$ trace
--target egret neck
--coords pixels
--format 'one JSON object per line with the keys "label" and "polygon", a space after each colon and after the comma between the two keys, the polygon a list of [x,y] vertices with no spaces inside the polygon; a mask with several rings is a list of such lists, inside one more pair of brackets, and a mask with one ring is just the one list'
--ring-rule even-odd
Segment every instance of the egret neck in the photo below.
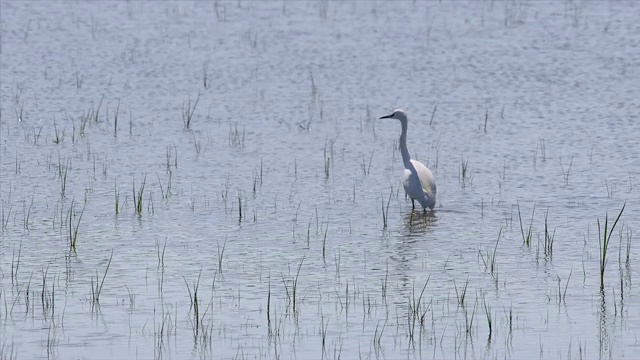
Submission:
{"label": "egret neck", "polygon": [[410,155],[407,146],[407,139],[406,141],[407,133],[407,129],[408,123],[406,119],[401,119],[402,133],[401,131],[400,140],[400,149],[405,169],[411,169]]}

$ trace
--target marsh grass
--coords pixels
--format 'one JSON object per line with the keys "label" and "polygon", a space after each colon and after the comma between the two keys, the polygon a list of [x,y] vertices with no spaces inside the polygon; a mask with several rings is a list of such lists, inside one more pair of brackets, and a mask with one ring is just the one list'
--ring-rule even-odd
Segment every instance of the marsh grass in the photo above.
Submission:
{"label": "marsh grass", "polygon": [[487,132],[488,115],[488,108],[485,109],[484,126],[484,134],[488,133]]}
{"label": "marsh grass", "polygon": [[21,102],[19,105],[19,110],[18,107],[15,108],[16,118],[19,122],[22,122],[24,119],[24,102]]}
{"label": "marsh grass", "polygon": [[191,97],[189,95],[186,105],[183,101],[182,112],[182,116],[184,128],[188,130],[191,129],[192,122],[194,113],[198,104],[200,97],[200,93],[199,91],[197,97],[192,106]]}
{"label": "marsh grass", "polygon": [[[166,172],[171,174],[172,170],[172,166],[176,165],[175,166],[177,169],[177,148],[174,156],[174,153],[171,146],[167,146],[166,149],[166,163],[165,161],[166,168]],[[174,146],[173,148],[175,148],[175,144]]]}
{"label": "marsh grass", "polygon": [[238,223],[241,223],[242,221],[242,216],[243,218],[242,211],[242,197],[240,192],[238,192],[238,208],[239,214],[238,219]]}
{"label": "marsh grass", "polygon": [[78,70],[75,71],[75,73],[76,87],[79,91],[81,89],[84,81],[84,77],[81,75],[80,74]]}
{"label": "marsh grass", "polygon": [[156,172],[157,177],[159,186],[160,188],[161,196],[164,200],[168,199],[170,194],[171,194],[172,181],[172,172],[169,171],[168,174],[169,178],[168,180],[166,190],[163,186],[162,182],[158,173]]}
{"label": "marsh grass", "polygon": [[324,262],[326,255],[326,244],[329,222],[327,221],[325,228],[324,234],[322,242],[322,256]]}
{"label": "marsh grass", "polygon": [[31,211],[33,207],[35,192],[32,195],[29,207],[26,210],[26,199],[23,205],[23,214],[24,212],[23,225],[25,230],[28,230],[31,216]]}
{"label": "marsh grass", "polygon": [[46,269],[42,269],[42,282],[40,298],[41,302],[43,316],[46,320],[49,316],[52,319],[55,314],[55,276],[52,282],[51,291],[47,286],[47,277],[49,269],[49,265],[47,265]]}
{"label": "marsh grass", "polygon": [[483,306],[484,308],[487,321],[488,329],[488,341],[490,341],[492,337],[493,331],[493,321],[491,313],[491,308],[487,303],[486,298],[483,297]]}
{"label": "marsh grass", "polygon": [[297,270],[296,275],[293,281],[292,290],[292,303],[293,313],[297,315],[297,297],[298,281],[301,269],[305,259],[306,255],[305,254],[301,260]]}
{"label": "marsh grass", "polygon": [[612,234],[626,206],[626,201],[622,207],[610,229],[609,227],[608,215],[605,213],[604,227],[602,230],[601,227],[600,219],[597,219],[598,229],[598,233],[600,265],[600,287],[602,291],[604,288],[604,277],[606,265],[608,260],[607,257],[607,253]]}
{"label": "marsh grass", "polygon": [[154,343],[155,347],[154,352],[154,356],[159,359],[163,357],[162,353],[163,354],[165,350],[165,342],[169,343],[169,338],[171,334],[176,334],[176,319],[177,314],[172,318],[171,314],[165,306],[161,306],[161,319],[160,323],[156,327],[155,316],[153,321],[154,325]]}
{"label": "marsh grass", "polygon": [[497,257],[497,249],[501,235],[502,231],[502,227],[501,226],[493,251],[487,251],[485,256],[482,254],[480,250],[478,250],[479,255],[483,262],[485,267],[485,271],[489,271],[491,275],[495,280],[496,284],[498,280],[497,265],[496,259]]}
{"label": "marsh grass", "polygon": [[260,166],[259,171],[257,170],[254,171],[253,186],[253,191],[254,195],[256,194],[257,190],[257,186],[259,183],[259,188],[262,188],[263,182],[263,171],[264,173],[263,166],[263,160],[261,157],[260,162]]}
{"label": "marsh grass", "polygon": [[573,162],[574,159],[573,156],[572,156],[570,161],[566,169],[565,168],[561,157],[560,160],[560,164],[565,185],[568,185],[569,183],[569,178]]}
{"label": "marsh grass", "polygon": [[15,247],[12,251],[11,270],[11,279],[12,285],[17,285],[18,283],[18,279],[17,279],[20,262],[22,249],[22,240],[21,238],[18,249],[17,257],[16,259],[15,252]]}
{"label": "marsh grass", "polygon": [[120,98],[118,98],[118,100],[116,110],[114,117],[114,137],[117,138],[118,119],[119,115],[120,102]]}
{"label": "marsh grass", "polygon": [[325,320],[327,321],[325,323],[324,315],[321,313],[320,333],[322,341],[321,343],[322,345],[322,358],[324,358],[324,355],[326,351],[326,342],[327,330],[329,322],[329,319]]}
{"label": "marsh grass", "polygon": [[34,129],[34,135],[33,140],[34,138],[34,144],[36,144],[37,145],[42,132],[43,126],[40,126],[38,133],[36,134]]}
{"label": "marsh grass", "polygon": [[234,126],[230,126],[229,133],[229,144],[233,146],[244,147],[245,143],[245,130],[243,129],[241,133],[239,129],[238,128],[238,123],[236,122]]}
{"label": "marsh grass", "polygon": [[409,311],[410,315],[414,320],[421,315],[421,308],[423,296],[430,279],[431,275],[429,275],[417,299],[416,300],[415,294],[416,296],[415,289],[415,281],[412,290],[412,295],[409,301]]}
{"label": "marsh grass", "polygon": [[439,103],[436,103],[433,108],[429,123],[429,126],[432,126],[433,122],[435,118],[436,113]]}
{"label": "marsh grass", "polygon": [[334,252],[334,261],[335,273],[335,277],[338,281],[340,279],[341,257],[341,251],[339,248],[338,251],[337,256]]}
{"label": "marsh grass", "polygon": [[376,354],[380,354],[382,347],[381,341],[384,331],[386,327],[387,322],[386,319],[380,331],[379,330],[378,331],[380,322],[377,323],[376,326],[373,337],[372,342],[373,347],[376,352]]}
{"label": "marsh grass", "polygon": [[474,304],[473,309],[470,315],[469,316],[468,310],[468,306],[464,307],[464,312],[465,330],[466,336],[472,336],[473,324],[478,303],[477,295]]}
{"label": "marsh grass", "polygon": [[37,133],[35,128],[29,128],[25,134],[24,138],[26,142],[33,142],[33,145],[38,145],[38,142],[40,138],[43,128],[43,126],[40,126],[38,131]]}
{"label": "marsh grass", "polygon": [[525,232],[522,221],[520,208],[519,204],[517,205],[518,209],[518,215],[521,233],[523,241],[523,244],[530,248],[531,244],[533,227],[533,220],[535,212],[535,203],[532,211],[531,218],[528,228],[525,235]]}
{"label": "marsh grass", "polygon": [[617,189],[617,188],[614,183],[610,186],[606,178],[605,181],[605,185],[607,193],[607,198],[612,199]]}
{"label": "marsh grass", "polygon": [[95,285],[92,277],[91,281],[91,295],[92,303],[96,304],[100,302],[99,301],[101,293],[110,265],[112,261],[113,254],[113,250],[112,250],[106,266],[105,271],[103,275],[101,281],[96,268],[96,272]]}
{"label": "marsh grass", "polygon": [[466,161],[463,156],[461,159],[460,176],[460,183],[462,188],[466,188],[470,183],[472,179],[471,175],[469,174],[468,163],[468,158]]}
{"label": "marsh grass", "polygon": [[[79,135],[80,137],[84,137],[87,123],[90,121],[90,116],[88,115],[83,114],[80,118],[80,122]],[[76,130],[75,121],[73,117],[70,117],[72,124],[72,141],[74,144],[76,140],[75,137]]]}
{"label": "marsh grass", "polygon": [[369,175],[370,173],[371,166],[374,153],[372,150],[372,154],[371,152],[368,162],[368,166],[363,156],[361,166],[364,175]]}
{"label": "marsh grass", "polygon": [[267,302],[266,309],[267,325],[268,333],[271,334],[272,330],[271,323],[271,319],[270,315],[271,311],[271,279],[270,272],[269,270],[268,281],[268,285]]}
{"label": "marsh grass", "polygon": [[47,341],[46,339],[47,356],[48,358],[52,358],[56,357],[56,353],[55,349],[58,344],[58,341],[56,336],[57,330],[57,329],[54,325],[50,325],[47,330]]}
{"label": "marsh grass", "polygon": [[156,240],[157,258],[158,262],[157,264],[158,268],[164,268],[164,260],[166,249],[168,237],[168,235],[165,239],[162,249],[162,251],[160,251],[160,245]]}
{"label": "marsh grass", "polygon": [[200,328],[201,321],[200,312],[200,301],[198,296],[199,284],[201,276],[202,271],[200,270],[197,277],[196,281],[193,285],[193,288],[191,287],[183,275],[183,279],[187,287],[189,297],[190,301],[190,306],[189,311],[193,310],[193,328],[194,338],[197,338]]}
{"label": "marsh grass", "polygon": [[546,153],[546,144],[544,139],[542,138],[540,138],[538,144],[538,146],[540,150],[541,159],[544,163],[545,162],[547,158]]}
{"label": "marsh grass", "polygon": [[20,174],[21,170],[21,162],[20,162],[18,157],[18,153],[16,150],[15,159],[15,170],[14,170],[16,175],[19,174]]}
{"label": "marsh grass", "polygon": [[423,311],[423,298],[426,287],[430,279],[431,275],[429,275],[417,299],[416,300],[415,285],[415,280],[412,288],[411,295],[408,300],[407,328],[408,332],[407,336],[410,343],[414,344],[415,338],[415,330],[416,324],[419,328],[421,332],[422,331],[426,314],[429,309],[428,305]]}
{"label": "marsh grass", "polygon": [[117,185],[117,180],[114,180],[114,188],[115,208],[115,214],[116,216],[119,214],[120,206],[120,191]]}
{"label": "marsh grass", "polygon": [[132,116],[132,112],[133,111],[129,110],[129,135],[132,136],[132,131],[133,123]]}
{"label": "marsh grass", "polygon": [[544,255],[550,258],[552,257],[553,249],[553,245],[555,237],[556,230],[554,227],[553,232],[549,232],[548,223],[548,208],[545,213],[544,224]]}
{"label": "marsh grass", "polygon": [[203,73],[203,87],[207,90],[210,86],[211,85],[208,78],[208,62],[204,62],[202,71]]}
{"label": "marsh grass", "polygon": [[134,177],[133,184],[133,188],[132,186],[133,191],[132,193],[133,197],[134,205],[135,212],[140,216],[142,214],[143,206],[143,200],[144,192],[146,181],[146,173],[140,186],[136,192],[135,179]]}
{"label": "marsh grass", "polygon": [[331,169],[333,164],[335,139],[326,139],[325,144],[323,149],[324,169],[325,179],[329,178]]}
{"label": "marsh grass", "polygon": [[[618,260],[620,283],[620,291],[621,307],[624,299],[625,273],[626,275],[627,283],[631,284],[630,254],[630,249],[632,233],[631,229],[627,225],[626,230],[626,245],[623,245],[624,235],[624,227],[620,228],[619,235]],[[626,255],[624,258],[624,264],[623,261],[623,248],[626,249]]]}
{"label": "marsh grass", "polygon": [[60,130],[58,129],[57,124],[54,117],[54,137],[53,142],[56,144],[61,144],[64,140],[65,131],[64,129]]}
{"label": "marsh grass", "polygon": [[390,202],[393,194],[393,188],[387,200],[386,207],[385,206],[384,199],[384,195],[382,195],[382,201],[381,205],[383,221],[383,230],[388,228],[388,215]]}
{"label": "marsh grass", "polygon": [[217,243],[217,250],[218,266],[218,270],[221,274],[222,272],[222,267],[225,249],[226,247],[227,239],[226,237],[222,247],[221,249],[219,243]]}
{"label": "marsh grass", "polygon": [[61,198],[64,199],[66,194],[68,173],[71,167],[71,158],[67,159],[64,165],[63,166],[62,161],[59,156],[58,165],[58,174],[60,178],[61,194]]}
{"label": "marsh grass", "polygon": [[135,309],[135,302],[136,294],[130,290],[128,286],[125,283],[125,287],[127,290],[129,302],[129,309],[130,311],[134,309]]}
{"label": "marsh grass", "polygon": [[196,159],[198,159],[201,154],[202,150],[202,142],[197,139],[195,133],[192,133],[192,135],[194,146],[196,153]]}
{"label": "marsh grass", "polygon": [[627,233],[626,250],[625,265],[628,270],[630,267],[630,259],[631,247],[632,231],[628,226],[627,229]]}
{"label": "marsh grass", "polygon": [[[2,232],[3,232],[7,231],[9,219],[11,218],[11,214],[13,206],[8,200],[2,199],[2,204],[1,215],[2,213],[1,226]],[[7,207],[7,203],[8,205],[8,210],[5,214],[5,210]]]}
{"label": "marsh grass", "polygon": [[457,299],[459,306],[464,307],[467,290],[469,281],[468,275],[464,285],[459,292],[456,284],[455,279],[453,279],[454,287]]}
{"label": "marsh grass", "polygon": [[386,304],[387,295],[388,283],[388,279],[389,271],[388,260],[386,263],[386,267],[385,276],[383,280],[382,279],[381,290],[381,298],[382,302]]}
{"label": "marsh grass", "polygon": [[569,274],[565,285],[563,290],[561,290],[561,279],[558,275],[557,277],[558,285],[558,302],[561,303],[565,303],[566,301],[566,295],[569,283],[572,273],[572,271],[573,267],[572,267]]}
{"label": "marsh grass", "polygon": [[73,219],[74,214],[75,216],[74,205],[74,200],[71,201],[70,207],[68,211],[67,221],[68,227],[68,239],[70,246],[70,250],[75,251],[78,237],[78,232],[81,220],[86,207],[86,202],[74,226]]}

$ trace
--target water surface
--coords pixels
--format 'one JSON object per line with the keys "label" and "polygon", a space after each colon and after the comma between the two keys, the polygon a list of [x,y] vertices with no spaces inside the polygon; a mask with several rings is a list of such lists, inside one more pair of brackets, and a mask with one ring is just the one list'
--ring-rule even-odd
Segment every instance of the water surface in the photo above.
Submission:
{"label": "water surface", "polygon": [[[71,2],[0,2],[1,67],[0,180],[2,227],[0,254],[0,357],[5,358],[516,358],[626,358],[636,354],[640,303],[634,295],[638,256],[632,232],[638,228],[639,172],[638,52],[640,7],[634,2]],[[376,120],[399,106],[409,113],[409,151],[433,170],[439,187],[434,214],[413,213],[400,185],[402,165],[397,147],[400,125],[394,120]],[[602,289],[600,283],[598,220],[610,226],[625,202],[625,210],[611,238]]]}

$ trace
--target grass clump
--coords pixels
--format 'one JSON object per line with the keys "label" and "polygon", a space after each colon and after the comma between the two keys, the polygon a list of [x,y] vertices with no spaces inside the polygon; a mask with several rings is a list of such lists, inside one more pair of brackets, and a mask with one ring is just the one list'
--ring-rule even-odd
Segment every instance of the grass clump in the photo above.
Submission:
{"label": "grass clump", "polygon": [[626,202],[625,202],[614,222],[610,229],[608,226],[609,225],[608,218],[608,214],[605,215],[604,226],[601,230],[601,224],[599,219],[597,220],[598,226],[598,230],[600,269],[600,286],[602,291],[604,288],[604,275],[607,262],[607,252],[610,240],[614,230],[626,206]]}

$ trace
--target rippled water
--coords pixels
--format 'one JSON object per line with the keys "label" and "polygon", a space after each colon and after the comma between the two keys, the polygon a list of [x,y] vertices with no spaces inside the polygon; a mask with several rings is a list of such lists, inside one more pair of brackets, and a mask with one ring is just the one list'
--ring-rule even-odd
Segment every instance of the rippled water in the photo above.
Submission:
{"label": "rippled water", "polygon": [[[640,6],[634,2],[117,2],[1,2],[1,126],[0,358],[493,358],[632,358],[638,349],[638,253],[633,231],[639,227],[640,159],[636,150],[639,135]],[[409,113],[409,151],[433,170],[439,187],[435,213],[413,212],[400,186],[402,166],[397,146],[400,127],[396,120],[376,120],[399,106]],[[600,285],[598,219],[609,226],[627,203],[609,244],[603,289]]]}

